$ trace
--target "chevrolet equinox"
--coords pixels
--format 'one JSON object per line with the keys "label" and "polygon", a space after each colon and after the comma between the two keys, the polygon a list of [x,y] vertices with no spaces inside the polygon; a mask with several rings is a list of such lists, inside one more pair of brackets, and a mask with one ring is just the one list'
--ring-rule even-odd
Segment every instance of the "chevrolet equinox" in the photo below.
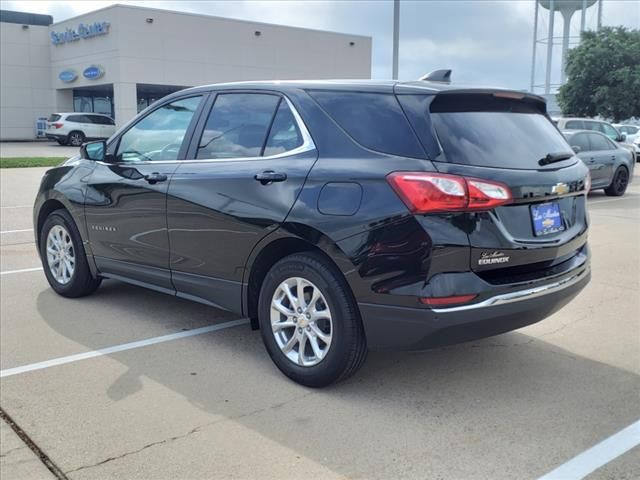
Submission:
{"label": "chevrolet equinox", "polygon": [[146,109],[106,141],[86,142],[78,155],[45,173],[34,206],[35,235],[45,274],[52,289],[64,297],[80,297],[94,292],[104,278],[116,279],[247,316],[260,332],[268,353],[282,373],[305,386],[319,387],[349,377],[361,366],[369,349],[425,349],[503,333],[542,320],[568,303],[590,281],[586,195],[590,180],[588,171],[547,115],[544,99],[527,93],[494,89],[458,88],[436,75],[417,82],[326,81],[233,83],[190,88],[168,96]]}

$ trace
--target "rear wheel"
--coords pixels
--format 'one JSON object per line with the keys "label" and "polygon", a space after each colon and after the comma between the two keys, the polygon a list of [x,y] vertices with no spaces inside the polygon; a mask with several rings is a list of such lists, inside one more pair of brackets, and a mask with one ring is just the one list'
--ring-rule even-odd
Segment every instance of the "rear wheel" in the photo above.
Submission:
{"label": "rear wheel", "polygon": [[67,143],[73,146],[80,146],[84,143],[85,137],[83,133],[79,131],[72,131],[74,132],[70,132],[67,138]]}
{"label": "rear wheel", "polygon": [[607,196],[622,196],[625,192],[628,184],[629,176],[628,170],[624,166],[620,166],[616,171],[613,178],[611,185],[604,190]]}
{"label": "rear wheel", "polygon": [[298,383],[312,387],[322,387],[347,378],[357,371],[366,358],[367,349],[365,337],[357,306],[348,285],[338,270],[319,253],[301,253],[286,257],[275,264],[266,276],[261,289],[259,301],[259,319],[261,332],[267,351],[278,368],[287,376]]}
{"label": "rear wheel", "polygon": [[72,218],[66,210],[56,210],[47,217],[40,233],[40,255],[47,280],[54,291],[65,297],[79,297],[88,295],[94,292],[100,284],[101,280],[92,276],[89,267],[80,235]]}

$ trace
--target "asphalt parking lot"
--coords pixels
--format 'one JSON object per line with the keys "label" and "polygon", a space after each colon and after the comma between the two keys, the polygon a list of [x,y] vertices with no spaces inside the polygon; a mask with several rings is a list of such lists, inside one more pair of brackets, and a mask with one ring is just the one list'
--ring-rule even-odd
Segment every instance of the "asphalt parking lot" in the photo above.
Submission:
{"label": "asphalt parking lot", "polygon": [[[105,281],[95,295],[73,301],[56,296],[48,287],[35,250],[31,228],[31,204],[44,168],[1,170],[0,322],[0,406],[37,446],[61,479],[126,478],[375,478],[446,478],[467,479],[538,478],[565,464],[564,478],[577,478],[575,457],[640,420],[640,174],[623,198],[611,198],[598,191],[590,196],[593,281],[568,307],[539,324],[493,338],[422,353],[371,353],[362,370],[351,380],[322,390],[306,389],[287,380],[269,360],[258,333],[229,313],[113,281]],[[0,478],[56,478],[4,421],[1,426]],[[588,479],[629,479],[640,478],[640,446],[618,456],[608,446],[599,467]]]}

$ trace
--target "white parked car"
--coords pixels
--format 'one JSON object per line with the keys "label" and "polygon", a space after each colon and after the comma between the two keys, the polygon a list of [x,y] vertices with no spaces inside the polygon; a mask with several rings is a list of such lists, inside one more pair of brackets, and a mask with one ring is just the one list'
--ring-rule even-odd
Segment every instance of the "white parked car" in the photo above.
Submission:
{"label": "white parked car", "polygon": [[114,120],[107,115],[91,113],[73,112],[67,113],[55,113],[50,115],[45,132],[46,137],[50,139],[55,140],[61,145],[69,145],[78,146],[82,145],[85,141],[109,138],[116,130]]}
{"label": "white parked car", "polygon": [[633,144],[640,134],[640,126],[635,125],[621,124],[614,124],[614,127],[621,133],[625,135],[625,143]]}

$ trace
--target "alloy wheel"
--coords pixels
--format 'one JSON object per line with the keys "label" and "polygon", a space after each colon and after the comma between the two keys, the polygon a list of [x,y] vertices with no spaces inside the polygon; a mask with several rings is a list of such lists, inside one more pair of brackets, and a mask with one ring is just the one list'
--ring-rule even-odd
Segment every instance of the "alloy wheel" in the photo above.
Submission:
{"label": "alloy wheel", "polygon": [[83,142],[83,135],[77,132],[75,132],[70,134],[69,141],[71,145],[76,146],[81,146]]}
{"label": "alloy wheel", "polygon": [[54,225],[48,233],[46,244],[47,260],[49,271],[58,284],[66,285],[70,282],[74,274],[76,262],[75,251],[71,237],[68,231],[61,225]]}
{"label": "alloy wheel", "polygon": [[271,301],[270,317],[272,332],[278,346],[282,352],[289,360],[298,365],[307,367],[317,365],[325,358],[331,346],[333,331],[332,315],[328,304],[321,290],[309,280],[299,277],[292,277],[285,280],[276,288]]}

